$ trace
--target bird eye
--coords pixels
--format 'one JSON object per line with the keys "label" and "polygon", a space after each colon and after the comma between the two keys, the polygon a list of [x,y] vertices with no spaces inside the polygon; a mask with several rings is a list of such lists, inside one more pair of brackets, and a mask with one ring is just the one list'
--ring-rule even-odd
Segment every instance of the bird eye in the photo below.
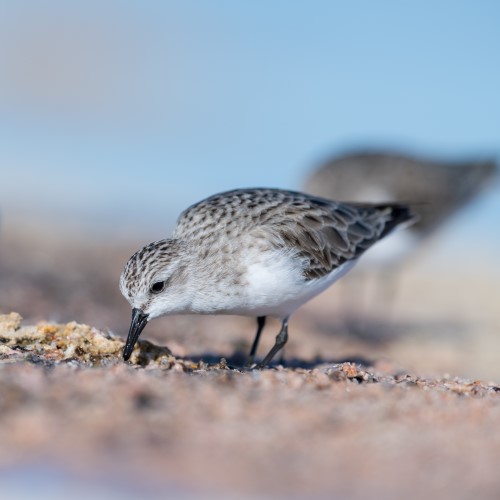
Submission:
{"label": "bird eye", "polygon": [[159,293],[164,289],[165,285],[165,281],[158,281],[160,282],[156,282],[151,285],[150,290],[151,292],[156,294]]}

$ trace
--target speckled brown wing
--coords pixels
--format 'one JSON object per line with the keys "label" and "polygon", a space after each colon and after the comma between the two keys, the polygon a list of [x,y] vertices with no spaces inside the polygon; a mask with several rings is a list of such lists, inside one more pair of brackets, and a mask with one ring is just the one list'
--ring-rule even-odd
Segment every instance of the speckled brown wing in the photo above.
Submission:
{"label": "speckled brown wing", "polygon": [[283,208],[283,220],[267,226],[268,230],[275,235],[283,247],[296,250],[299,257],[307,258],[308,264],[304,269],[304,277],[309,280],[322,277],[347,261],[357,258],[375,243],[386,235],[398,225],[413,218],[409,209],[402,205],[355,205],[334,202],[302,195],[297,199]]}
{"label": "speckled brown wing", "polygon": [[240,237],[250,233],[263,238],[268,244],[277,248],[287,248],[294,251],[309,263],[304,272],[306,279],[320,278],[345,262],[358,257],[369,247],[400,223],[411,218],[409,210],[401,205],[388,205],[368,206],[345,204],[314,197],[298,192],[264,188],[243,189],[220,193],[191,206],[180,215],[173,237],[207,243],[225,241],[235,241]]}

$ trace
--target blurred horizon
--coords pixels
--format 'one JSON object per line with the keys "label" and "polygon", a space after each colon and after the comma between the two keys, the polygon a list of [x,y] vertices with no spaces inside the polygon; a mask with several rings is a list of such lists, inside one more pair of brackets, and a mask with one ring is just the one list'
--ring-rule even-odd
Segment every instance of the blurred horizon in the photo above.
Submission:
{"label": "blurred horizon", "polygon": [[[412,5],[395,2],[345,4],[320,0],[307,4],[281,1],[244,4],[219,0],[208,3],[171,1],[159,2],[31,2],[3,4],[0,8],[0,167],[0,210],[2,225],[32,220],[34,224],[72,226],[101,231],[111,227],[141,235],[167,234],[181,210],[206,196],[232,188],[262,186],[298,189],[307,172],[327,157],[356,149],[393,150],[436,159],[500,158],[500,69],[497,63],[500,35],[496,21],[500,14],[500,5],[490,0],[473,5],[466,2],[422,2]],[[500,212],[500,189],[491,189],[458,219],[457,241],[470,242],[469,231],[500,249],[500,232],[492,230]]]}

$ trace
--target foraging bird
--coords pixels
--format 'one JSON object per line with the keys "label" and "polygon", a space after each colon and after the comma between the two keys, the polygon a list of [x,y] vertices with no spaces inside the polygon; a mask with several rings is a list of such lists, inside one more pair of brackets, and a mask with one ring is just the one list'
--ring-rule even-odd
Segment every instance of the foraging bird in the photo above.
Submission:
{"label": "foraging bird", "polygon": [[297,308],[324,290],[350,270],[364,252],[398,226],[411,223],[415,219],[407,206],[399,204],[362,205],[341,203],[296,192],[276,189],[257,188],[235,190],[215,195],[191,206],[180,215],[172,237],[148,244],[129,259],[120,277],[120,290],[132,307],[132,320],[123,355],[128,360],[143,329],[150,320],[166,314],[231,314],[257,317],[258,328],[250,355],[253,361],[266,316],[271,316],[282,320],[282,326],[273,347],[257,367],[266,366],[288,340],[288,319]]}

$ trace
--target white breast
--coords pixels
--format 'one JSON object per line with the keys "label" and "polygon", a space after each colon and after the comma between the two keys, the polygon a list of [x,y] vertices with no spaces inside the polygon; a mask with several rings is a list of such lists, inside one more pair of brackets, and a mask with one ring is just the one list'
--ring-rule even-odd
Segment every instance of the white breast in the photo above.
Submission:
{"label": "white breast", "polygon": [[317,279],[305,281],[302,270],[303,262],[286,252],[277,250],[263,255],[247,255],[247,266],[245,291],[241,298],[230,313],[242,315],[261,316],[270,316],[281,318],[288,316],[303,304],[326,289],[353,267],[356,261],[349,261],[340,266],[327,275]]}

